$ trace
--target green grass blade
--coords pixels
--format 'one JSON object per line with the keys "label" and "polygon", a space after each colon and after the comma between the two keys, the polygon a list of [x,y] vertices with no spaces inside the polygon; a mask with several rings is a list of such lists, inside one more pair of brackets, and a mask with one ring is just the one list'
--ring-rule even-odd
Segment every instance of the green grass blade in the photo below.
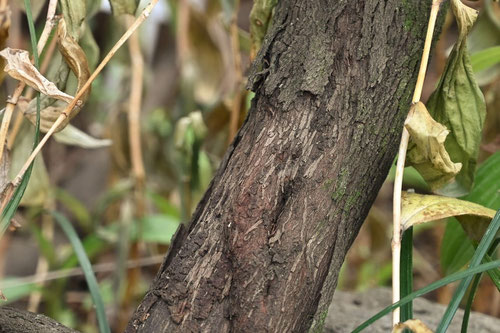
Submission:
{"label": "green grass blade", "polygon": [[[481,280],[482,274],[477,274],[474,278],[472,285],[470,289],[466,305],[464,311],[461,330],[462,333],[467,333],[469,319],[471,310],[475,295],[479,286]],[[493,260],[489,257],[494,254],[500,241],[500,239],[497,238],[485,257],[481,263],[490,262]],[[494,272],[498,272],[497,268],[496,270],[491,270],[487,272],[491,275]],[[493,276],[492,279],[494,283],[496,280]]]}
{"label": "green grass blade", "polygon": [[[413,226],[403,233],[401,245],[400,272],[400,294],[402,298],[410,294],[413,290],[413,265],[412,261],[413,241]],[[412,319],[413,313],[412,300],[405,305],[401,306],[400,321],[404,322],[407,320]]]}
{"label": "green grass blade", "polygon": [[[2,214],[0,224],[0,238],[8,227],[12,218],[16,212],[27,186],[33,169],[34,161],[33,161],[23,176],[20,184],[15,190],[11,199],[7,204]],[[39,69],[39,58],[37,50],[37,39],[29,0],[24,0],[30,35],[32,51],[34,59],[35,67]],[[40,115],[40,94],[37,92],[36,99],[36,105],[37,109],[36,118],[36,126],[33,149],[35,148],[39,141]]]}
{"label": "green grass blade", "polygon": [[500,259],[492,262],[480,265],[473,268],[470,268],[464,271],[458,272],[450,275],[410,294],[399,301],[385,308],[364,322],[355,329],[352,333],[356,333],[360,332],[376,321],[402,305],[406,304],[414,299],[448,284],[482,272],[490,270],[495,268],[500,267]]}
{"label": "green grass blade", "polygon": [[[473,278],[472,274],[461,281],[454,294],[436,331],[436,333],[441,333],[446,332],[457,310],[459,305],[469,286]],[[481,240],[470,262],[469,269],[476,267],[480,264],[487,252],[494,242],[496,234],[500,226],[500,209],[495,216]]]}
{"label": "green grass blade", "polygon": [[474,279],[472,284],[464,311],[461,330],[461,333],[467,333],[468,324],[472,305],[479,283],[482,277],[482,274],[478,274],[474,276]]}
{"label": "green grass blade", "polygon": [[52,214],[67,236],[73,247],[85,276],[94,305],[95,305],[100,333],[110,333],[109,325],[106,317],[104,305],[99,289],[99,287],[89,260],[81,242],[71,223],[61,214],[57,212],[52,212]]}
{"label": "green grass blade", "polygon": [[496,47],[491,47],[477,52],[473,54],[470,58],[472,67],[475,73],[485,70],[499,63],[500,63],[500,46],[494,46]]}

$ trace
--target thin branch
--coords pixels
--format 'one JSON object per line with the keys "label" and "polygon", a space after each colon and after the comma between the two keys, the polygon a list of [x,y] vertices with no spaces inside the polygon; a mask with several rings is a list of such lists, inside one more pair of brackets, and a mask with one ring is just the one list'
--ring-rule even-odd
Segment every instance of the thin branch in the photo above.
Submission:
{"label": "thin branch", "polygon": [[[12,116],[14,110],[19,98],[24,90],[25,84],[24,82],[19,82],[12,96],[7,100],[6,105],[4,116],[0,128],[0,162],[2,157],[8,130]],[[50,33],[55,25],[55,15],[57,4],[57,0],[50,0],[48,7],[47,16],[46,22],[40,38],[37,45],[37,53],[40,55],[42,52],[49,37]]]}
{"label": "thin branch", "polygon": [[[80,276],[84,274],[82,269],[78,267],[79,268],[65,269],[48,272],[47,274],[41,275],[36,274],[29,276],[16,278],[13,280],[2,283],[2,289],[4,290],[29,284],[42,283],[53,280],[71,277]],[[163,255],[158,255],[156,256],[148,257],[135,260],[130,260],[126,262],[126,266],[128,269],[159,264],[163,262]],[[109,262],[93,265],[92,266],[93,273],[100,273],[111,272],[116,269],[116,262]]]}
{"label": "thin branch", "polygon": [[[391,243],[392,255],[392,287],[393,303],[400,301],[400,270],[401,240],[402,233],[401,224],[401,199],[402,185],[405,161],[409,138],[409,133],[404,126],[399,149],[393,193],[393,238]],[[443,0],[432,0],[432,5],[422,57],[416,85],[413,96],[412,103],[416,103],[420,101],[428,63],[433,34],[435,28],[435,24],[440,5]],[[400,322],[400,309],[396,308],[393,312],[393,326]]]}
{"label": "thin branch", "polygon": [[147,18],[158,1],[159,0],[152,0],[145,8],[141,14],[117,42],[102,61],[81,89],[77,93],[73,100],[65,109],[57,119],[49,130],[39,143],[27,160],[13,181],[13,186],[17,187],[20,183],[25,172],[51,136],[59,126],[70,114],[77,104],[81,103],[80,99],[90,86],[95,79],[117,51]]}

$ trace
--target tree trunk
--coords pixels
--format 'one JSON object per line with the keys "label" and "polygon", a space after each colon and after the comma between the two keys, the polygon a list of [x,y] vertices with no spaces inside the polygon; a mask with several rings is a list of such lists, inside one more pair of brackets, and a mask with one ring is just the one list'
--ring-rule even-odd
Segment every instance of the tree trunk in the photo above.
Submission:
{"label": "tree trunk", "polygon": [[249,85],[256,94],[247,118],[220,166],[213,181],[197,208],[188,227],[180,230],[154,282],[129,324],[127,332],[305,332],[311,327],[320,330],[335,288],[341,265],[393,161],[416,79],[431,1],[371,0],[367,1],[299,0],[280,0],[275,10],[274,23],[255,62]]}

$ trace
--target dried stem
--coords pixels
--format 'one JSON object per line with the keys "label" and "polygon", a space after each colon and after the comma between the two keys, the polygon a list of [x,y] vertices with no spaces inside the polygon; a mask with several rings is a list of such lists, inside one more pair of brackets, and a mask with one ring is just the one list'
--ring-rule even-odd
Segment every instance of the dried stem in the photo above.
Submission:
{"label": "dried stem", "polygon": [[59,126],[69,115],[74,108],[80,101],[80,99],[95,79],[117,51],[147,18],[158,1],[159,0],[152,0],[145,8],[141,14],[117,42],[102,61],[81,89],[77,93],[73,100],[65,109],[57,119],[52,126],[33,151],[13,181],[14,188],[19,185],[25,172],[51,136]]}
{"label": "dried stem", "polygon": [[[141,50],[138,33],[135,33],[131,35],[129,42],[129,51],[131,59],[132,70],[131,81],[131,87],[129,103],[128,123],[129,127],[129,140],[132,168],[136,184],[140,184],[141,187],[144,182],[145,174],[141,146],[140,114],[142,101],[143,81],[144,62]],[[130,17],[129,23],[132,24],[132,18]]]}
{"label": "dried stem", "polygon": [[[24,90],[25,84],[24,82],[19,82],[12,96],[7,100],[6,105],[5,112],[0,129],[0,162],[2,157],[8,130],[12,116],[14,110],[19,98]],[[51,31],[55,25],[55,15],[57,4],[57,0],[50,0],[47,13],[47,17],[44,28],[41,35],[37,45],[37,52],[40,56],[46,44]]]}
{"label": "dried stem", "polygon": [[[401,226],[401,199],[402,185],[405,161],[409,138],[409,133],[404,126],[399,149],[393,193],[393,237],[391,245],[392,253],[392,287],[393,303],[400,301],[400,266],[401,244],[402,231]],[[412,103],[416,103],[420,101],[428,63],[431,45],[437,16],[442,0],[433,0],[431,10],[425,42],[419,71],[412,101]],[[400,309],[396,308],[393,312],[393,326],[400,322]]]}
{"label": "dried stem", "polygon": [[228,140],[230,142],[234,137],[238,129],[239,117],[240,113],[242,96],[241,91],[241,86],[243,79],[241,65],[241,60],[239,38],[238,33],[237,16],[239,9],[239,0],[235,0],[235,7],[231,21],[230,29],[231,37],[231,43],[234,62],[234,69],[236,77],[235,84],[235,88],[230,119],[230,128]]}
{"label": "dried stem", "polygon": [[[145,171],[143,160],[141,145],[140,117],[142,101],[144,62],[140,44],[139,34],[136,31],[130,38],[128,43],[132,70],[128,117],[129,141],[132,169],[134,180],[134,202],[133,215],[140,220],[145,214],[146,199],[145,198]],[[118,331],[123,331],[127,322],[127,318],[129,314],[127,310],[130,306],[130,300],[134,298],[141,275],[141,271],[139,267],[127,271],[125,291],[121,299],[117,299],[116,308],[119,309],[117,319]],[[125,262],[127,255],[133,260],[139,258],[141,244],[137,241],[130,244],[125,242],[120,252],[121,262]],[[132,17],[127,17],[128,26],[133,22]],[[121,281],[122,277],[118,274],[117,279]],[[129,219],[134,218],[129,215]]]}

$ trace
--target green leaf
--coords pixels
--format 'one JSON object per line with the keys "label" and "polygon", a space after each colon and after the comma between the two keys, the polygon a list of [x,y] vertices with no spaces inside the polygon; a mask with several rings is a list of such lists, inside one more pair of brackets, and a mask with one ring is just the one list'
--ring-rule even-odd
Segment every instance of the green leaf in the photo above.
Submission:
{"label": "green leaf", "polygon": [[[410,294],[413,290],[413,227],[411,227],[403,233],[401,244],[400,271],[400,294],[402,298]],[[406,304],[401,306],[400,321],[403,322],[413,318],[413,312],[412,301]]]}
{"label": "green leaf", "polygon": [[[500,209],[500,152],[497,152],[486,160],[478,169],[476,173],[474,186],[469,194],[462,199],[476,203],[494,210]],[[464,266],[471,259],[473,252],[473,245],[456,220],[447,224],[441,247],[441,266],[444,272],[448,274],[455,272]]]}
{"label": "green leaf", "polygon": [[0,282],[1,290],[7,299],[7,301],[2,301],[1,304],[5,305],[16,301],[31,294],[31,293],[40,289],[41,288],[34,283],[26,283],[23,278],[13,277],[4,277]]}
{"label": "green leaf", "polygon": [[466,37],[477,15],[476,11],[464,5],[458,0],[452,0],[452,8],[457,19],[459,34],[458,39],[450,55],[437,88],[430,98],[427,106],[434,119],[445,126],[451,132],[446,139],[445,146],[453,162],[462,164],[462,169],[456,177],[455,182],[446,186],[437,192],[443,194],[450,193],[465,195],[472,187],[486,111],[484,98],[475,79],[466,45]]}
{"label": "green leaf", "polygon": [[471,55],[471,64],[473,69],[476,73],[487,69],[499,63],[500,63],[500,46],[494,46],[496,47],[491,47],[480,51]]}
{"label": "green leaf", "polygon": [[470,240],[457,220],[451,217],[447,223],[444,235],[442,240],[440,260],[441,267],[444,274],[447,275],[451,274],[459,270],[469,262],[474,252],[474,248]]}
{"label": "green leaf", "polygon": [[[471,59],[474,64],[473,59],[476,53],[483,50],[500,45],[500,19],[494,7],[494,0],[485,0],[483,3],[483,7],[476,23],[468,38],[468,48],[472,55]],[[479,85],[482,86],[492,83],[497,78],[500,71],[500,65],[498,65],[485,70],[475,73]]]}
{"label": "green leaf", "polygon": [[95,305],[99,328],[101,333],[111,333],[106,315],[104,304],[100,293],[99,286],[84,248],[79,238],[70,222],[62,215],[56,212],[52,212],[52,214],[69,239],[72,245],[80,263],[80,265],[84,273],[94,305]]}
{"label": "green leaf", "polygon": [[170,244],[171,238],[175,233],[180,224],[180,220],[171,216],[167,215],[151,215],[147,216],[141,220],[141,240],[145,242],[153,243]]}
{"label": "green leaf", "polygon": [[60,0],[59,3],[61,7],[64,19],[66,23],[68,32],[72,38],[78,41],[80,36],[79,33],[80,28],[85,19],[87,10],[86,0]]}
{"label": "green leaf", "polygon": [[[494,242],[497,232],[500,227],[500,209],[493,219],[480,242],[471,260],[468,271],[478,267],[491,246]],[[461,281],[454,294],[436,331],[436,333],[445,333],[457,310],[459,305],[474,276],[470,275]]]}
{"label": "green leaf", "polygon": [[119,16],[123,14],[127,14],[134,15],[136,11],[140,1],[138,0],[109,0],[110,3],[112,8],[112,11],[115,16]]}
{"label": "green leaf", "polygon": [[474,255],[474,261],[468,269],[464,271],[455,273],[440,280],[432,283],[421,289],[410,294],[399,301],[385,308],[358,326],[353,332],[354,333],[360,332],[377,320],[381,318],[393,310],[401,306],[410,302],[414,299],[448,284],[458,280],[470,278],[471,279],[475,274],[500,267],[500,260],[493,261],[485,264],[477,265],[477,261],[480,261],[485,254],[500,226],[500,210],[493,220],[483,238]]}

